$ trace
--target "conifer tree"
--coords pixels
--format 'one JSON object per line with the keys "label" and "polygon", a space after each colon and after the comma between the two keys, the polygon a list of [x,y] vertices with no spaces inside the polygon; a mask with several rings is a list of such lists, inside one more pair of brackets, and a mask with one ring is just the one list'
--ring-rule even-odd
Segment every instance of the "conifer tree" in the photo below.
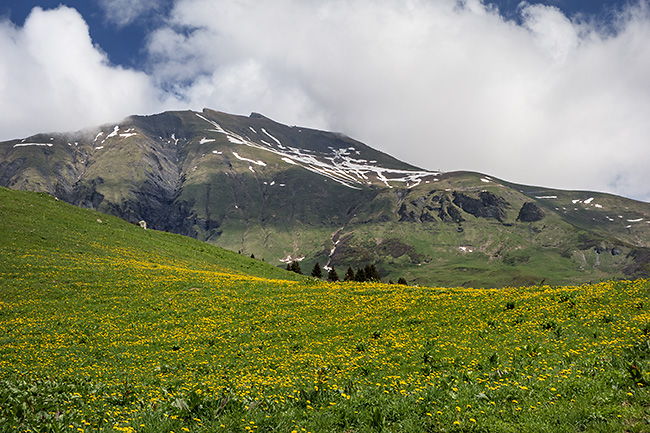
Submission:
{"label": "conifer tree", "polygon": [[352,268],[350,267],[349,267],[345,274],[344,281],[354,281],[355,279],[355,274]]}
{"label": "conifer tree", "polygon": [[355,276],[355,281],[359,282],[363,282],[367,281],[367,278],[364,269],[358,269]]}
{"label": "conifer tree", "polygon": [[328,272],[328,281],[333,282],[338,282],[339,280],[339,278],[335,269],[333,268],[335,267],[331,267]]}
{"label": "conifer tree", "polygon": [[320,266],[318,262],[316,262],[312,270],[311,275],[312,277],[319,278],[319,279],[322,278],[322,271]]}
{"label": "conifer tree", "polygon": [[296,272],[294,273],[302,274],[302,272],[298,261],[293,261],[291,265],[291,271]]}
{"label": "conifer tree", "polygon": [[376,268],[375,264],[371,264],[373,265],[367,265],[364,270],[365,271],[366,281],[373,281],[380,282],[381,280],[379,273]]}

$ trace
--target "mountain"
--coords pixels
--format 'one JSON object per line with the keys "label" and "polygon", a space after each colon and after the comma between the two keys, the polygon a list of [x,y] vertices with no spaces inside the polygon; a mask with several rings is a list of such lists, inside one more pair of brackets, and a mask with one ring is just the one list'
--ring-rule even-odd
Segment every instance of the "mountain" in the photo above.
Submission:
{"label": "mountain", "polygon": [[432,172],[410,165],[341,134],[279,124],[259,114],[237,116],[206,109],[201,112],[188,111],[129,117],[120,123],[77,132],[44,134],[0,143],[0,186],[16,189],[48,192],[64,201],[136,222],[144,219],[150,228],[186,235],[278,265],[301,259],[303,272],[309,270],[315,262],[336,268],[341,276],[348,267],[361,267],[374,262],[384,280],[404,277],[411,283],[434,285],[496,286],[545,283],[570,284],[607,278],[626,278],[650,275],[650,204],[606,194],[578,191],[563,191],[515,184],[474,172]]}

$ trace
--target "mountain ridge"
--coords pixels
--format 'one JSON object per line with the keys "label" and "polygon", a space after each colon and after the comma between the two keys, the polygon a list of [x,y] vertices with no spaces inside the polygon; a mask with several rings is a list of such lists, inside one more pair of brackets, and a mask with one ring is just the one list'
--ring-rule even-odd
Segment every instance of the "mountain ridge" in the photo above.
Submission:
{"label": "mountain ridge", "polygon": [[150,227],[187,235],[279,265],[294,260],[304,260],[309,268],[313,263],[340,268],[376,263],[384,279],[405,275],[411,283],[486,286],[533,284],[545,279],[560,284],[598,279],[648,275],[650,256],[650,204],[603,193],[568,191],[511,183],[481,173],[428,171],[401,161],[342,134],[284,125],[257,113],[243,117],[206,109],[159,113],[151,116],[130,116],[121,122],[71,133],[45,134],[0,143],[0,185],[11,188],[47,192],[75,205],[99,210],[134,222],[145,219]]}

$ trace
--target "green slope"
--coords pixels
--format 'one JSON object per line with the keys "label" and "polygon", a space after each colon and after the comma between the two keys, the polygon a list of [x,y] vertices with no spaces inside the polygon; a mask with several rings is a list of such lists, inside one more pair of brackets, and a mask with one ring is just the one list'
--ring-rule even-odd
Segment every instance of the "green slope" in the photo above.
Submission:
{"label": "green slope", "polygon": [[[295,280],[302,277],[254,259],[184,236],[152,230],[144,230],[139,226],[127,222],[119,218],[72,206],[47,194],[17,191],[0,188],[0,263],[3,284],[9,284],[13,278],[23,278],[34,269],[62,268],[71,267],[82,273],[93,274],[97,273],[110,274],[112,266],[119,268],[125,262],[133,261],[144,267],[164,267],[265,278]],[[29,264],[22,264],[21,257],[33,257]],[[102,277],[95,274],[94,279]]]}

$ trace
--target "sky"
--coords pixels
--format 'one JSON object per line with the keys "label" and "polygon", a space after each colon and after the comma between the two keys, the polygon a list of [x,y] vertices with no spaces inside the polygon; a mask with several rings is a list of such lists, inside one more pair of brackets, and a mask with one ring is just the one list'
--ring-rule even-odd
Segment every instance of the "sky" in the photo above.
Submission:
{"label": "sky", "polygon": [[650,200],[650,0],[491,0],[80,0],[3,0],[0,10],[0,140],[23,138],[39,132],[71,131],[118,121],[131,114],[152,114],[164,111],[209,108],[235,114],[261,113],[281,123],[340,132],[424,169],[446,171],[473,170],[512,182],[556,188],[608,192],[644,201]]}

